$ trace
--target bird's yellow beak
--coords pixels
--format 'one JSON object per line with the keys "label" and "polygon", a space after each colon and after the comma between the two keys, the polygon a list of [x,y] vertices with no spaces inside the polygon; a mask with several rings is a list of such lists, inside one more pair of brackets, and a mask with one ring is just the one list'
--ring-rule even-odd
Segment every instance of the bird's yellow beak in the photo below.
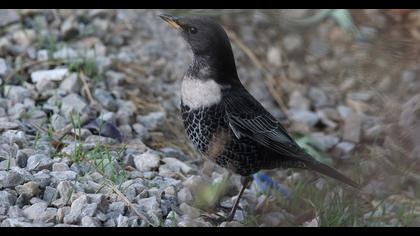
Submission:
{"label": "bird's yellow beak", "polygon": [[159,15],[162,19],[168,23],[171,27],[177,29],[178,31],[181,27],[178,22],[178,18],[176,17],[165,14],[161,14],[163,15]]}

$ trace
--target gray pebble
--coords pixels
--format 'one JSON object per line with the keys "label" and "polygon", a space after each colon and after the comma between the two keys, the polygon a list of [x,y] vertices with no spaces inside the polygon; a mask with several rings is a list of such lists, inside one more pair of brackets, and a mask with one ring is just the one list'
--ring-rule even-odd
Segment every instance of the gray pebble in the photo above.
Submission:
{"label": "gray pebble", "polygon": [[314,126],[319,120],[319,116],[315,113],[307,110],[303,110],[291,109],[289,111],[290,119],[294,121],[301,122],[302,122],[309,125],[310,126]]}
{"label": "gray pebble", "polygon": [[117,219],[117,227],[128,227],[129,225],[129,220],[128,222],[129,218],[128,217],[121,215],[119,215]]}
{"label": "gray pebble", "polygon": [[159,155],[153,152],[147,152],[142,154],[136,155],[134,157],[134,163],[136,168],[140,171],[148,171],[156,169],[159,167],[160,159]]}
{"label": "gray pebble", "polygon": [[37,171],[45,169],[51,169],[51,167],[53,163],[51,158],[43,154],[37,154],[30,156],[27,161],[27,164],[26,169],[31,171],[33,170]]}
{"label": "gray pebble", "polygon": [[166,118],[166,113],[164,112],[152,112],[144,116],[141,116],[138,118],[138,122],[142,124],[149,130],[154,130],[163,126],[164,122]]}
{"label": "gray pebble", "polygon": [[78,113],[81,114],[87,106],[87,105],[83,98],[81,98],[78,94],[72,93],[63,98],[62,101],[61,111],[62,113],[65,117],[69,117],[69,113],[73,111]]}
{"label": "gray pebble", "polygon": [[331,135],[325,135],[324,133],[318,132],[317,133],[313,133],[310,135],[310,139],[309,143],[319,149],[319,150],[326,151],[330,149],[334,146],[339,142],[339,138]]}
{"label": "gray pebble", "polygon": [[54,188],[49,186],[46,186],[43,194],[43,200],[49,203],[51,203],[56,200],[58,195],[58,191]]}
{"label": "gray pebble", "polygon": [[178,199],[180,202],[184,202],[188,204],[191,204],[193,201],[193,197],[190,190],[189,189],[184,187],[184,188],[179,191],[177,195]]}
{"label": "gray pebble", "polygon": [[62,171],[66,171],[70,170],[70,169],[66,163],[54,163],[52,166],[52,171],[58,171],[56,172]]}
{"label": "gray pebble", "polygon": [[70,171],[54,171],[50,172],[50,174],[51,176],[59,181],[68,181],[75,180],[77,176],[77,173],[73,171],[69,170]]}
{"label": "gray pebble", "polygon": [[89,216],[84,216],[81,220],[81,225],[84,227],[99,227],[100,225],[100,223],[95,219]]}
{"label": "gray pebble", "polygon": [[62,199],[62,202],[65,203],[69,202],[69,201],[71,197],[74,192],[74,188],[72,184],[68,181],[62,181],[58,184],[57,189],[57,190],[61,199]]}
{"label": "gray pebble", "polygon": [[41,215],[46,209],[48,205],[44,202],[38,202],[40,203],[36,203],[29,207],[23,210],[23,215],[29,219],[33,220],[38,219]]}
{"label": "gray pebble", "polygon": [[150,134],[148,130],[144,125],[137,123],[136,123],[132,125],[132,127],[134,131],[137,135],[143,142],[149,139],[150,138]]}
{"label": "gray pebble", "polygon": [[68,72],[68,69],[66,68],[56,68],[58,69],[46,70],[36,71],[31,73],[31,76],[32,82],[37,83],[41,82],[43,80],[57,81],[61,81]]}
{"label": "gray pebble", "polygon": [[15,205],[14,206],[10,206],[8,210],[7,215],[10,218],[16,218],[23,217],[23,211],[19,206]]}
{"label": "gray pebble", "polygon": [[51,177],[49,173],[50,173],[49,170],[43,170],[39,172],[38,172],[35,174],[33,176],[34,181],[40,184],[40,187],[45,187],[49,185],[50,185],[51,181]]}
{"label": "gray pebble", "polygon": [[60,89],[68,93],[75,93],[79,91],[80,89],[80,83],[78,77],[76,73],[72,73],[66,77],[65,78],[61,83],[59,87],[59,89]]}
{"label": "gray pebble", "polygon": [[25,132],[16,130],[8,130],[4,132],[3,132],[2,136],[6,139],[8,143],[15,143],[21,148],[26,147],[28,143],[28,141]]}
{"label": "gray pebble", "polygon": [[111,94],[111,93],[103,89],[95,89],[94,94],[94,96],[99,103],[106,109],[112,111],[117,111],[118,107],[118,105],[115,99]]}
{"label": "gray pebble", "polygon": [[77,223],[79,220],[80,222],[81,215],[87,205],[87,196],[84,194],[80,196],[80,197],[73,201],[69,214],[65,215],[63,221],[64,223],[68,224]]}
{"label": "gray pebble", "polygon": [[31,181],[31,182],[24,183],[26,184],[16,186],[15,188],[18,194],[24,194],[28,196],[28,197],[32,197],[38,195],[40,192],[39,184]]}
{"label": "gray pebble", "polygon": [[56,113],[52,115],[50,119],[51,120],[51,124],[54,130],[57,131],[62,130],[66,125],[66,121],[64,117]]}

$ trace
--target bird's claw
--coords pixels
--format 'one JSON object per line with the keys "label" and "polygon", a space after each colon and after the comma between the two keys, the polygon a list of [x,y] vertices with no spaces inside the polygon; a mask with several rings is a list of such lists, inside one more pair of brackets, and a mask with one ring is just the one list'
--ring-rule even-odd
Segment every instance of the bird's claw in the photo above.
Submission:
{"label": "bird's claw", "polygon": [[216,213],[210,214],[204,214],[206,213],[199,215],[206,220],[210,222],[215,225],[218,225],[222,223],[223,222],[228,222],[233,220],[233,217],[229,215],[228,217],[220,215],[221,214]]}

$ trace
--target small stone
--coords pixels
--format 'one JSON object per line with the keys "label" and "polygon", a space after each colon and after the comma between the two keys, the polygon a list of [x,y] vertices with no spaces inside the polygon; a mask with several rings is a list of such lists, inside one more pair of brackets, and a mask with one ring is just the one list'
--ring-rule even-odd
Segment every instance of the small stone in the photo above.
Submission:
{"label": "small stone", "polygon": [[19,126],[20,125],[14,122],[1,122],[0,125],[0,132],[4,131],[5,130],[10,130],[17,129]]}
{"label": "small stone", "polygon": [[84,216],[81,220],[81,225],[84,227],[99,227],[100,225],[98,221],[93,218],[89,216]]}
{"label": "small stone", "polygon": [[29,219],[33,220],[38,219],[41,214],[46,210],[47,206],[48,205],[44,202],[39,202],[23,210],[23,214]]}
{"label": "small stone", "polygon": [[271,47],[268,49],[267,58],[268,62],[271,64],[275,66],[281,66],[282,64],[281,52],[279,48],[275,47]]}
{"label": "small stone", "polygon": [[32,197],[37,195],[40,193],[39,184],[31,181],[31,182],[26,183],[22,185],[16,186],[15,188],[18,194],[25,194],[29,197]]}
{"label": "small stone", "polygon": [[159,155],[155,153],[151,152],[147,152],[142,154],[136,155],[134,157],[134,163],[136,167],[139,171],[148,171],[156,169],[159,167],[160,159]]}
{"label": "small stone", "polygon": [[4,173],[6,173],[2,178],[0,174],[0,188],[3,187],[5,188],[10,187],[14,187],[22,184],[26,181],[24,180],[28,180],[27,174],[17,169],[14,169],[15,167],[10,171]]}
{"label": "small stone", "polygon": [[87,105],[85,102],[78,94],[73,93],[66,96],[62,99],[62,103],[61,110],[62,114],[66,116],[67,118],[69,115],[69,113],[73,111],[79,113],[80,115],[83,111],[87,106]]}
{"label": "small stone", "polygon": [[308,96],[311,100],[316,108],[322,107],[325,106],[330,105],[329,102],[328,97],[324,91],[318,88],[312,87],[309,89]]}
{"label": "small stone", "polygon": [[63,90],[69,93],[75,93],[79,91],[80,89],[80,83],[78,77],[79,76],[75,73],[71,73],[69,76],[65,77],[65,78],[61,83],[59,87],[59,89]]}
{"label": "small stone", "polygon": [[42,170],[33,175],[33,180],[38,183],[39,183],[41,188],[43,188],[47,186],[51,183],[51,177],[49,173],[49,170]]}
{"label": "small stone", "polygon": [[96,204],[99,210],[104,211],[108,208],[109,203],[105,195],[101,194],[87,194],[88,198],[88,202]]}
{"label": "small stone", "polygon": [[289,101],[288,106],[291,108],[289,109],[294,109],[309,110],[310,106],[310,104],[309,100],[304,97],[299,91],[296,90],[292,92],[289,98]]}
{"label": "small stone", "polygon": [[144,116],[140,116],[137,121],[144,125],[147,129],[152,130],[162,127],[166,118],[166,113],[164,112],[152,112]]}
{"label": "small stone", "polygon": [[30,30],[26,29],[24,30],[20,30],[13,32],[12,37],[13,40],[21,49],[28,48],[36,38],[36,34],[34,30]]}
{"label": "small stone", "polygon": [[57,60],[62,60],[77,59],[78,57],[78,55],[76,51],[71,48],[67,46],[65,46],[61,48],[53,53],[53,58]]}
{"label": "small stone", "polygon": [[41,226],[39,225],[38,225],[22,221],[21,219],[6,219],[1,223],[0,227],[30,227]]}
{"label": "small stone", "polygon": [[8,170],[12,167],[16,166],[16,162],[15,159],[6,159],[8,160],[1,161],[0,164],[0,170]]}
{"label": "small stone", "polygon": [[49,186],[46,186],[43,194],[43,200],[49,203],[51,203],[55,200],[56,200],[58,195],[58,191],[56,189]]}
{"label": "small stone", "polygon": [[313,126],[318,123],[319,119],[319,117],[316,113],[306,110],[304,110],[290,109],[289,112],[290,119],[297,122],[301,122],[306,124],[310,126]]}
{"label": "small stone", "polygon": [[108,219],[103,225],[103,226],[108,227],[116,227],[117,226],[114,219]]}
{"label": "small stone", "polygon": [[193,200],[193,197],[189,189],[188,188],[184,188],[180,190],[177,195],[178,199],[180,202],[184,202],[188,204],[191,204]]}
{"label": "small stone", "polygon": [[55,208],[48,208],[43,212],[35,219],[34,218],[34,223],[38,222],[41,223],[45,222],[46,223],[55,223],[56,218],[57,214],[57,209]]}
{"label": "small stone", "polygon": [[75,19],[75,17],[71,16],[67,18],[66,19],[61,26],[61,34],[62,34],[64,39],[67,39],[65,40],[75,37],[77,34],[78,36],[79,31],[77,23]]}
{"label": "small stone", "polygon": [[140,205],[141,208],[144,209],[144,212],[148,212],[151,211],[156,213],[161,211],[160,206],[158,202],[156,197],[154,195],[153,197],[145,198],[137,200],[137,204]]}
{"label": "small stone", "polygon": [[117,227],[128,227],[128,222],[129,224],[128,220],[129,218],[125,216],[121,215],[119,215],[117,219]]}
{"label": "small stone", "polygon": [[98,102],[108,110],[113,111],[117,111],[118,107],[118,105],[115,99],[111,94],[111,93],[103,89],[95,89],[94,94],[95,97]]}
{"label": "small stone", "polygon": [[111,202],[108,207],[107,214],[110,218],[114,218],[118,216],[119,215],[124,215],[126,210],[126,206],[125,206],[124,202]]}
{"label": "small stone", "polygon": [[80,217],[83,211],[87,205],[87,196],[84,194],[80,196],[80,197],[73,201],[69,214],[64,217],[64,221],[63,222],[67,224],[77,223],[80,219]]}
{"label": "small stone", "polygon": [[180,218],[180,216],[174,211],[170,211],[167,216],[165,221],[164,224],[165,227],[175,227],[177,226],[177,222]]}
{"label": "small stone", "polygon": [[7,215],[10,218],[16,218],[23,217],[23,210],[16,205],[14,206],[10,206],[8,210]]}
{"label": "small stone", "polygon": [[51,120],[51,124],[54,130],[54,131],[58,131],[63,129],[66,125],[66,121],[65,121],[64,117],[56,113],[52,115],[50,119]]}
{"label": "small stone", "polygon": [[343,139],[351,142],[358,143],[360,140],[361,131],[362,119],[357,113],[351,113],[345,120],[344,126],[343,129]]}
{"label": "small stone", "polygon": [[17,199],[16,193],[13,193],[7,190],[2,190],[4,191],[0,191],[0,207],[8,208],[13,205],[14,205]]}
{"label": "small stone", "polygon": [[185,203],[181,203],[179,208],[180,208],[181,211],[190,218],[198,218],[200,215],[200,211],[196,208],[192,207]]}
{"label": "small stone", "polygon": [[310,42],[309,49],[308,47],[309,53],[315,59],[319,59],[326,56],[329,53],[330,49],[329,44],[324,38],[313,38]]}
{"label": "small stone", "polygon": [[144,125],[137,123],[133,124],[132,127],[133,129],[137,135],[143,142],[148,140],[151,136],[148,130]]}
{"label": "small stone", "polygon": [[68,203],[71,197],[74,192],[74,188],[72,184],[68,181],[63,181],[59,183],[57,187],[57,190],[61,199],[62,199],[63,203]]}
{"label": "small stone", "polygon": [[288,34],[283,38],[282,43],[286,51],[290,53],[295,52],[303,48],[303,42],[301,37],[299,36],[301,35],[293,34]]}
{"label": "small stone", "polygon": [[336,145],[339,141],[339,138],[331,135],[325,135],[324,133],[318,132],[317,133],[313,133],[310,135],[310,139],[309,143],[319,149],[319,150],[326,151],[330,149]]}
{"label": "small stone", "polygon": [[351,113],[353,113],[352,109],[346,106],[340,105],[337,107],[337,111],[339,112],[341,119],[345,120]]}
{"label": "small stone", "polygon": [[127,124],[128,125],[122,125],[118,127],[118,131],[119,130],[121,134],[124,139],[131,139],[133,137],[132,134],[132,130],[131,126]]}
{"label": "small stone", "polygon": [[319,227],[319,219],[317,218],[315,218],[309,221],[305,222],[304,222],[302,226],[305,227]]}
{"label": "small stone", "polygon": [[35,86],[38,92],[45,96],[46,96],[50,95],[51,91],[55,89],[56,88],[56,84],[53,82],[49,80],[42,80],[38,82],[37,82]]}
{"label": "small stone", "polygon": [[44,49],[37,51],[37,60],[40,61],[47,61],[49,59],[49,55],[48,50]]}
{"label": "small stone", "polygon": [[36,71],[31,73],[31,76],[32,82],[37,83],[38,83],[43,80],[58,81],[59,81],[63,80],[65,76],[68,72],[68,69],[66,68],[56,68],[58,69],[46,70]]}
{"label": "small stone", "polygon": [[57,222],[62,223],[65,216],[69,214],[71,209],[70,207],[62,207],[57,210],[56,216]]}
{"label": "small stone", "polygon": [[189,174],[192,172],[192,168],[186,164],[179,160],[175,158],[170,157],[166,157],[162,159],[162,160],[168,168],[174,172],[176,172],[183,171],[181,172],[185,174]]}
{"label": "small stone", "polygon": [[19,21],[20,19],[20,17],[16,10],[8,9],[3,9],[0,13],[0,27],[4,27]]}
{"label": "small stone", "polygon": [[34,170],[37,171],[45,169],[50,169],[52,165],[53,162],[52,161],[49,157],[43,154],[36,154],[31,156],[30,156],[27,161],[27,164],[26,169],[30,171]]}
{"label": "small stone", "polygon": [[342,155],[347,154],[348,154],[354,150],[355,146],[355,144],[350,142],[347,142],[343,141],[336,145],[336,149],[339,150],[339,151]]}
{"label": "small stone", "polygon": [[358,92],[352,92],[348,94],[347,95],[348,99],[351,99],[357,101],[361,101],[366,102],[370,100],[373,95],[372,92],[368,91],[360,91]]}
{"label": "small stone", "polygon": [[28,141],[26,137],[25,132],[17,130],[8,130],[4,132],[2,136],[6,139],[8,143],[15,143],[21,148],[27,146]]}
{"label": "small stone", "polygon": [[0,58],[0,76],[3,76],[7,74],[5,73],[9,70],[8,69],[6,62],[3,58]]}
{"label": "small stone", "polygon": [[294,80],[297,81],[298,81],[302,80],[305,76],[305,71],[301,69],[301,67],[296,63],[292,61],[292,62],[289,63],[288,72],[289,77]]}
{"label": "small stone", "polygon": [[244,225],[236,221],[232,221],[230,222],[224,222],[220,224],[220,227],[244,227]]}
{"label": "small stone", "polygon": [[54,163],[52,166],[52,171],[58,171],[56,172],[62,171],[66,171],[70,170],[70,169],[66,163]]}

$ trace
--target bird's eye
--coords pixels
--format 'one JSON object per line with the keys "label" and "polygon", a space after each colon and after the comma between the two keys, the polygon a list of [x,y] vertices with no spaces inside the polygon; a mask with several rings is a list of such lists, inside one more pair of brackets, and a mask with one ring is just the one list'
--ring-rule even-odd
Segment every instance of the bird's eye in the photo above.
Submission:
{"label": "bird's eye", "polygon": [[190,27],[189,29],[190,33],[194,34],[197,33],[197,28],[193,27]]}

